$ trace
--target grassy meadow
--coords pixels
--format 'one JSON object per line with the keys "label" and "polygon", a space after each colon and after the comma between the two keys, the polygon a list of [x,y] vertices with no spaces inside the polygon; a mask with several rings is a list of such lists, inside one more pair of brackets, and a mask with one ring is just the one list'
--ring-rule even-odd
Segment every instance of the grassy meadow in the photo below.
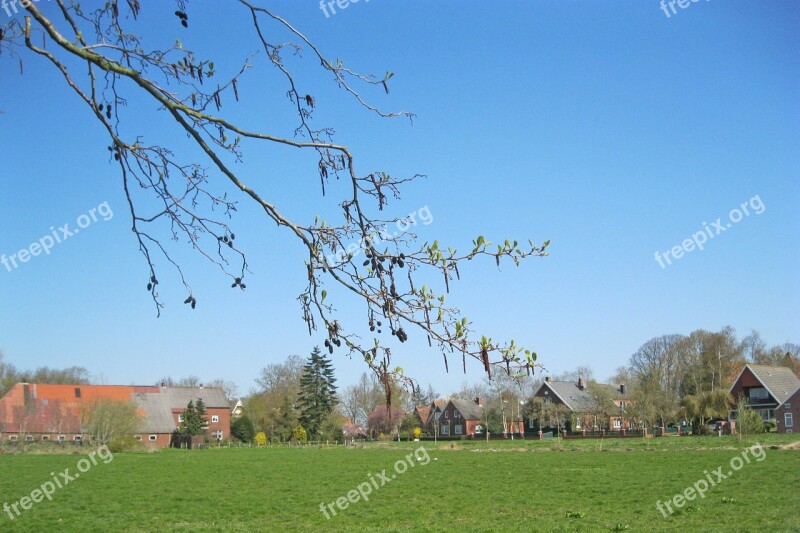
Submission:
{"label": "grassy meadow", "polygon": [[[54,526],[63,531],[396,531],[411,529],[418,531],[632,531],[799,531],[800,459],[797,436],[764,435],[743,443],[732,437],[706,437],[564,441],[478,441],[369,444],[355,447],[169,450],[152,453],[117,453],[109,463],[100,462],[52,494],[11,520],[7,512],[0,513],[0,531],[43,531]],[[74,477],[78,461],[93,448],[85,446],[80,454],[0,454],[0,504],[16,502],[65,469]],[[752,460],[706,492],[665,517],[656,507],[656,501],[667,501],[721,466],[726,474],[747,445],[762,444],[762,461]],[[330,503],[337,514],[326,519],[319,504]],[[353,491],[354,504],[345,500],[360,483],[368,501]],[[348,506],[343,511],[335,505],[338,497]]]}

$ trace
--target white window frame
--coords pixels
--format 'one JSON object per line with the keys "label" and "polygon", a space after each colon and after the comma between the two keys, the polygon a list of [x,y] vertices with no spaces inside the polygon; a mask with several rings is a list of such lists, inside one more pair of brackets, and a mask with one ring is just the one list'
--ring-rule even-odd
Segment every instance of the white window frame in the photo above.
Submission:
{"label": "white window frame", "polygon": [[17,442],[18,440],[18,435],[9,435],[9,441],[13,442]]}
{"label": "white window frame", "polygon": [[622,423],[621,419],[617,418],[615,418],[613,423],[613,427],[616,428],[620,428],[622,427]]}
{"label": "white window frame", "polygon": [[183,423],[184,421],[184,415],[182,414],[178,414],[178,421],[179,423]]}
{"label": "white window frame", "polygon": [[454,427],[454,435],[462,435],[463,433],[463,425],[459,424],[456,424]]}
{"label": "white window frame", "polygon": [[440,428],[440,435],[443,436],[449,436],[449,426],[447,425],[441,425]]}
{"label": "white window frame", "polygon": [[42,435],[41,440],[44,441],[50,441],[50,436],[48,435]]}
{"label": "white window frame", "polygon": [[157,435],[149,435],[148,440],[152,442],[155,441],[157,441]]}
{"label": "white window frame", "polygon": [[790,402],[786,402],[784,405],[785,408],[787,409],[791,409],[791,404]]}
{"label": "white window frame", "polygon": [[787,412],[785,413],[784,414],[784,424],[785,428],[793,428],[793,415],[791,412]]}
{"label": "white window frame", "polygon": [[214,423],[219,423],[219,415],[212,415],[211,418],[211,422]]}
{"label": "white window frame", "polygon": [[449,418],[448,413],[448,411],[444,411],[444,418],[447,419]]}
{"label": "white window frame", "polygon": [[66,441],[66,435],[58,435],[57,439],[59,442],[63,442]]}
{"label": "white window frame", "polygon": [[134,435],[134,440],[139,441],[143,440],[142,439],[142,436],[140,435]]}
{"label": "white window frame", "polygon": [[32,435],[26,435],[26,442],[32,442],[34,440],[34,436]]}
{"label": "white window frame", "polygon": [[81,442],[82,440],[82,436],[80,435],[74,435],[73,437],[73,441],[77,442]]}

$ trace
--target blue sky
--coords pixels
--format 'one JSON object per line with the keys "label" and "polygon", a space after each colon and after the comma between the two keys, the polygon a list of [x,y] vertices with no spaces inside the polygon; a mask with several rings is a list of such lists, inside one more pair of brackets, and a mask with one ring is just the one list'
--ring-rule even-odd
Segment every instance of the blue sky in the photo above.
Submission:
{"label": "blue sky", "polygon": [[[606,3],[501,1],[490,4],[375,0],[353,4],[327,18],[315,1],[270,3],[327,54],[363,72],[394,72],[390,95],[367,91],[368,99],[390,110],[404,109],[418,114],[412,126],[404,119],[383,120],[362,110],[331,85],[309,57],[287,61],[318,101],[316,124],[335,127],[337,141],[351,147],[363,172],[382,169],[397,175],[424,173],[389,209],[398,216],[428,206],[434,222],[415,228],[420,237],[465,249],[479,233],[490,239],[551,240],[551,256],[497,269],[491,261],[467,267],[448,300],[462,307],[476,329],[498,339],[513,339],[537,351],[544,366],[556,373],[589,364],[600,378],[609,376],[644,342],[657,335],[734,326],[741,336],[756,328],[770,344],[800,341],[798,200],[800,196],[800,5],[788,2],[716,1],[693,3],[667,18],[655,0]],[[72,238],[11,271],[0,265],[0,347],[17,367],[81,365],[107,383],[151,383],[164,375],[230,379],[246,393],[261,368],[294,353],[304,355],[324,338],[308,336],[295,298],[303,289],[302,249],[284,232],[276,231],[254,204],[218,182],[241,203],[232,224],[253,268],[246,291],[233,290],[218,272],[179,247],[199,301],[193,312],[181,303],[185,295],[176,279],[165,271],[160,282],[168,305],[159,319],[145,290],[148,274],[132,236],[118,172],[108,160],[108,141],[82,105],[44,61],[26,56],[24,74],[6,54],[0,58],[0,253],[8,256],[107,201],[114,218],[94,222]],[[177,38],[216,62],[219,71],[229,74],[258,47],[240,7],[210,9],[196,1],[189,6],[189,32],[178,26],[170,10],[144,10],[140,29],[160,47]],[[338,183],[323,200],[312,165],[293,152],[258,147],[245,154],[241,174],[291,216],[309,224],[317,213],[331,213],[343,190]],[[258,55],[241,88],[243,106],[223,108],[248,126],[287,135],[285,87]],[[442,393],[483,377],[476,363],[464,377],[456,363],[446,375],[440,355],[410,331],[410,342],[394,348],[395,362]],[[149,101],[132,98],[122,115],[132,132],[187,148],[184,138]],[[654,256],[680,244],[746,202],[751,213],[662,269]],[[334,359],[340,384],[352,383],[366,367],[339,354]],[[344,319],[356,320],[358,307],[341,306]],[[44,13],[54,14],[53,3],[41,3]]]}

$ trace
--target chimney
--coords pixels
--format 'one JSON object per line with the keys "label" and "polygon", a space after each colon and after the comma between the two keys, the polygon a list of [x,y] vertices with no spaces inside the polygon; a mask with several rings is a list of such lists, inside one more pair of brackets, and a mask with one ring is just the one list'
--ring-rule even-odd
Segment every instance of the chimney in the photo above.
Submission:
{"label": "chimney", "polygon": [[580,390],[584,390],[584,383],[582,377],[579,377],[577,385]]}
{"label": "chimney", "polygon": [[481,397],[477,397],[475,398],[475,402],[478,406],[482,406],[483,405]]}
{"label": "chimney", "polygon": [[619,390],[622,395],[625,395],[625,384],[620,384]]}
{"label": "chimney", "polygon": [[551,378],[550,376],[546,376],[545,378],[545,382],[549,383],[551,382]]}

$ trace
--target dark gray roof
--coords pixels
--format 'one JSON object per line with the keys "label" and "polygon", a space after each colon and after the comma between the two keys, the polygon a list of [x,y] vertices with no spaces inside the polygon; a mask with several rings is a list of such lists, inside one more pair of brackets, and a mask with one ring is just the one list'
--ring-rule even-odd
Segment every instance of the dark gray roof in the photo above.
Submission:
{"label": "dark gray roof", "polygon": [[[618,386],[607,384],[597,383],[593,383],[581,390],[574,381],[551,381],[542,383],[536,393],[538,395],[539,390],[543,387],[548,387],[557,396],[574,412],[589,412],[595,409],[595,403],[590,394],[589,387],[594,388],[600,387],[607,390],[612,399],[619,399],[623,397]],[[613,406],[607,406],[605,411],[609,411]]]}
{"label": "dark gray roof", "polygon": [[226,397],[223,389],[210,387],[162,387],[161,394],[167,403],[174,407],[186,407],[190,400],[196,402],[198,398],[202,398],[206,408],[225,408],[230,409],[230,403]]}
{"label": "dark gray roof", "polygon": [[470,400],[458,399],[449,400],[465,419],[475,419],[479,420],[482,419],[482,413],[481,406]]}
{"label": "dark gray roof", "polygon": [[800,388],[800,381],[791,369],[786,367],[774,367],[766,365],[748,364],[746,366],[768,390],[779,404],[783,403],[796,391]]}
{"label": "dark gray roof", "polygon": [[172,409],[182,409],[186,407],[190,400],[196,403],[198,398],[202,398],[206,408],[223,408],[230,409],[230,405],[225,396],[223,389],[217,388],[183,387],[162,387],[159,392],[148,392],[134,393],[132,398],[143,412],[141,433],[170,433],[176,429],[176,425]]}
{"label": "dark gray roof", "polygon": [[161,393],[134,393],[133,399],[142,411],[144,416],[142,422],[141,433],[172,433],[176,428],[172,411],[172,407],[167,403]]}

